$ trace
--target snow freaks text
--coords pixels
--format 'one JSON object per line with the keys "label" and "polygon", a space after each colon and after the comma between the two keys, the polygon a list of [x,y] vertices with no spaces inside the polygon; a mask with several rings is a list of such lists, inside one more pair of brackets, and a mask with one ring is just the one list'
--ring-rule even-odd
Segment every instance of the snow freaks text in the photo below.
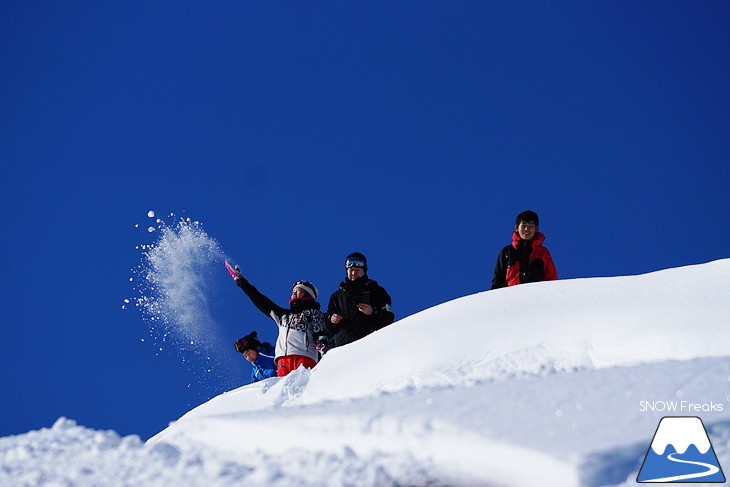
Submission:
{"label": "snow freaks text", "polygon": [[642,400],[639,404],[639,412],[655,412],[686,413],[715,412],[723,412],[724,408],[724,403],[716,403],[712,401],[708,403],[694,403],[686,400],[658,401],[648,401]]}

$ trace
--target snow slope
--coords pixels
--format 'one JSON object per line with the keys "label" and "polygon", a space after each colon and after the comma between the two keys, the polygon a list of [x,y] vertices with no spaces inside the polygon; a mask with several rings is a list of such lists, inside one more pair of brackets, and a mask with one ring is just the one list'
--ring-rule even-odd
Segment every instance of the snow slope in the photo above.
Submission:
{"label": "snow slope", "polygon": [[373,486],[395,485],[464,486],[573,486],[632,485],[661,416],[701,416],[722,466],[730,465],[730,340],[730,259],[705,264],[628,277],[580,279],[531,284],[468,296],[412,315],[354,344],[331,351],[315,369],[299,371],[225,393],[194,409],[144,444],[138,438],[88,430],[62,418],[52,428],[0,439],[0,486],[230,485]]}

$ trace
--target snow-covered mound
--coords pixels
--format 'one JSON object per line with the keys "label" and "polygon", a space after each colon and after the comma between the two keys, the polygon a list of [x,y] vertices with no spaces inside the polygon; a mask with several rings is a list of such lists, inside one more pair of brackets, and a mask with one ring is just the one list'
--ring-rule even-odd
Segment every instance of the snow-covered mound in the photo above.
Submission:
{"label": "snow-covered mound", "polygon": [[[301,369],[282,379],[274,378],[223,394],[192,410],[142,446],[137,438],[121,439],[110,433],[91,432],[62,420],[49,430],[0,439],[0,485],[101,485],[95,480],[110,471],[105,485],[268,485],[332,486],[443,485],[587,486],[632,485],[662,416],[701,416],[722,466],[730,465],[730,341],[730,259],[706,264],[629,277],[581,279],[531,284],[468,296],[410,316],[354,344],[330,351],[313,371]],[[76,472],[71,480],[62,473],[68,469]]]}
{"label": "snow-covered mound", "polygon": [[727,317],[730,306],[730,259],[702,265],[666,270],[640,276],[581,279],[536,283],[480,293],[451,301],[403,319],[367,338],[328,353],[314,370],[299,379],[300,383],[282,396],[283,384],[266,384],[272,391],[234,406],[237,411],[266,409],[273,406],[312,404],[328,400],[342,400],[426,387],[469,386],[484,380],[571,371],[582,368],[600,368],[666,360],[683,360],[730,355],[730,328]]}
{"label": "snow-covered mound", "polygon": [[334,350],[312,375],[309,386],[300,399],[301,403],[313,403],[326,399],[339,399],[372,395],[380,391],[395,391],[410,387],[468,385],[480,380],[519,375],[572,370],[576,368],[627,365],[660,360],[681,360],[729,355],[730,336],[727,315],[730,298],[730,259],[706,265],[674,269],[633,277],[581,279],[538,283],[482,293],[455,300],[406,318],[366,341],[356,343],[346,349]]}

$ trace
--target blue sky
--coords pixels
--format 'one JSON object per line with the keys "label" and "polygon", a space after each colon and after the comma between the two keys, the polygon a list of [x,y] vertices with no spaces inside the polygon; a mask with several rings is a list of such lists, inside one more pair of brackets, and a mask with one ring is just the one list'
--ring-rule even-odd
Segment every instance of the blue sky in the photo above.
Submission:
{"label": "blue sky", "polygon": [[[6,399],[0,405],[0,436],[49,426],[61,415],[87,426],[149,437],[223,387],[196,379],[196,363],[186,362],[172,349],[158,350],[149,341],[149,325],[136,310],[121,310],[122,299],[135,295],[129,280],[142,255],[136,245],[155,241],[145,230],[148,210],[198,219],[255,285],[277,302],[285,303],[293,280],[313,280],[326,300],[343,276],[342,259],[355,249],[368,255],[371,275],[391,293],[397,318],[488,287],[498,250],[509,242],[515,215],[526,208],[537,211],[561,278],[635,274],[728,257],[727,182],[730,178],[730,37],[727,33],[730,5],[724,2],[410,2],[64,2],[13,2],[0,5],[0,188],[4,265],[2,291],[4,340],[0,341],[0,362]],[[276,330],[229,281],[223,268],[211,299],[220,328],[232,342],[252,329],[273,340]],[[443,324],[449,347],[469,337],[451,337]],[[241,384],[250,372],[241,362]]]}

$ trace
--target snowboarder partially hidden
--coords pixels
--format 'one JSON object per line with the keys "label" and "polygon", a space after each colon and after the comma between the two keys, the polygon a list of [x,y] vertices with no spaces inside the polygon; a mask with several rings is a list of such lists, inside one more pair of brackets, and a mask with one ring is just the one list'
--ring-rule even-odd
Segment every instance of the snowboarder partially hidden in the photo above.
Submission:
{"label": "snowboarder partially hidden", "polygon": [[235,347],[236,351],[242,354],[246,360],[252,364],[251,383],[277,376],[275,361],[275,351],[273,346],[268,342],[260,342],[257,337],[257,332],[254,331],[235,342]]}
{"label": "snowboarder partially hidden", "polygon": [[553,280],[558,280],[557,272],[550,253],[546,247],[542,246],[545,236],[539,232],[539,217],[534,211],[524,211],[517,216],[515,230],[512,237],[512,244],[503,248],[497,259],[491,289],[494,289],[526,283]]}
{"label": "snowboarder partially hidden", "polygon": [[316,347],[314,335],[324,329],[324,323],[323,314],[320,310],[320,305],[316,300],[318,289],[308,281],[297,281],[293,286],[288,308],[280,307],[261,293],[241,275],[240,270],[237,266],[232,275],[236,283],[247,295],[258,309],[267,316],[273,319],[279,328],[278,336],[275,349],[275,361],[277,368],[277,376],[282,377],[297,369],[301,365],[307,368],[312,368],[316,365],[319,355]]}
{"label": "snowboarder partially hidden", "polygon": [[392,323],[394,319],[394,314],[391,310],[391,299],[387,292],[375,281],[368,278],[367,273],[367,260],[363,254],[356,252],[347,256],[344,265],[347,276],[336,292],[331,295],[326,316],[327,336],[334,339],[329,341],[325,336],[318,340],[318,347],[323,354],[332,346],[337,347],[356,341]]}

